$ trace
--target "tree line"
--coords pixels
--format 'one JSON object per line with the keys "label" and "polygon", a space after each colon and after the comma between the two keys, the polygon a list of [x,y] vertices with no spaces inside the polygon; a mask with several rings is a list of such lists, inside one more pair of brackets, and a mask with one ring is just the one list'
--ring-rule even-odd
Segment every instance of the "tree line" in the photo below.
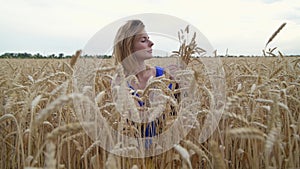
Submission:
{"label": "tree line", "polygon": [[[48,55],[42,55],[38,53],[34,54],[26,53],[27,52],[23,53],[5,53],[1,55],[0,54],[0,58],[8,58],[25,59],[47,59],[51,58],[56,59],[65,59],[70,58],[73,56],[71,55],[65,55],[62,53],[57,54],[59,55],[54,54]],[[96,58],[107,59],[113,57],[110,55],[99,55],[93,56],[85,55],[81,57],[90,58]],[[218,57],[258,57],[253,55],[252,56],[240,55],[237,56],[233,55],[229,55],[223,56],[225,55],[221,55]],[[299,57],[299,55],[285,55],[285,57]],[[153,56],[157,58],[164,56]],[[277,57],[271,55],[269,57]],[[267,57],[269,56],[268,55],[264,55]]]}
{"label": "tree line", "polygon": [[[26,53],[27,52],[23,53],[5,53],[1,55],[0,54],[0,58],[8,58],[25,59],[47,59],[51,58],[56,59],[65,59],[70,58],[73,56],[71,55],[65,55],[62,53],[57,54],[59,55],[54,54],[48,55],[42,55],[38,53],[34,54]],[[111,56],[109,55],[103,55],[91,56],[85,55],[82,57],[90,58],[94,57],[101,58],[111,58]]]}

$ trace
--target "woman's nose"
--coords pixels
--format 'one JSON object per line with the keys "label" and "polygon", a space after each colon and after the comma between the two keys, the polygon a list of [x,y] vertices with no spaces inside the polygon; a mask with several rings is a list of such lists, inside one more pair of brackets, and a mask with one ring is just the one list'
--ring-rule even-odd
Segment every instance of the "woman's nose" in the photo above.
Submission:
{"label": "woman's nose", "polygon": [[149,45],[151,48],[154,44],[150,39],[149,41]]}

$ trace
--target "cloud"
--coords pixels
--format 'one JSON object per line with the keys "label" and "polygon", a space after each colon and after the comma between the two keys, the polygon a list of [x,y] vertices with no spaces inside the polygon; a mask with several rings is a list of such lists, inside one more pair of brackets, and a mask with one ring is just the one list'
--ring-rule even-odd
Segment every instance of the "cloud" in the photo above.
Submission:
{"label": "cloud", "polygon": [[282,0],[260,0],[265,3],[270,4],[281,1]]}
{"label": "cloud", "polygon": [[[50,48],[59,52],[74,51],[83,46],[98,30],[120,18],[141,13],[161,13],[171,15],[183,19],[197,27],[209,40],[215,48],[222,53],[228,48],[232,53],[261,54],[261,49],[268,38],[283,22],[288,22],[285,28],[276,39],[277,40],[285,43],[294,38],[293,43],[300,44],[299,32],[300,28],[299,18],[300,0],[233,0],[221,1],[213,0],[209,1],[197,0],[182,1],[172,0],[164,0],[162,1],[154,0],[104,1],[92,0],[88,1],[78,0],[12,0],[8,1],[0,0],[1,4],[0,9],[1,13],[0,17],[1,25],[0,53],[12,50],[31,48],[33,50],[46,51]],[[159,23],[161,26],[168,25],[167,21],[164,23]],[[300,51],[299,46],[296,50]]]}
{"label": "cloud", "polygon": [[295,8],[294,10],[290,10],[290,11],[285,13],[284,16],[286,19],[294,22],[299,25],[300,25],[300,9],[297,11]]}

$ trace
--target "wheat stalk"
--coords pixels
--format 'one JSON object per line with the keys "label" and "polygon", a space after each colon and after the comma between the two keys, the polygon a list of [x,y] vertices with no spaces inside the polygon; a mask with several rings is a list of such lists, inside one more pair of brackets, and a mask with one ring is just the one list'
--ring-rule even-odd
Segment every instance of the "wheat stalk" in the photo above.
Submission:
{"label": "wheat stalk", "polygon": [[52,140],[56,138],[58,136],[68,132],[74,132],[74,131],[78,132],[82,130],[82,126],[89,127],[90,127],[94,124],[92,123],[71,123],[69,124],[55,128],[52,132],[47,135],[46,139],[48,140]]}
{"label": "wheat stalk", "polygon": [[226,164],[225,166],[224,160],[221,153],[219,149],[219,147],[216,142],[212,141],[210,143],[211,152],[213,157],[213,161],[214,167],[216,169],[226,169]]}
{"label": "wheat stalk", "polygon": [[82,52],[81,50],[77,50],[75,54],[76,55],[73,55],[70,61],[70,65],[72,69],[76,63],[77,59],[79,58]]}
{"label": "wheat stalk", "polygon": [[188,166],[190,169],[192,169],[192,165],[191,163],[189,154],[187,150],[178,144],[177,144],[175,145],[174,146],[175,150],[180,154],[183,160]]}
{"label": "wheat stalk", "polygon": [[265,135],[261,130],[255,128],[245,127],[241,127],[241,128],[230,129],[228,132],[227,130],[227,134],[240,138],[251,139],[251,138],[255,139],[259,139],[263,141],[264,141],[266,137],[266,133]]}
{"label": "wheat stalk", "polygon": [[48,76],[41,79],[36,80],[35,83],[36,84],[38,84],[43,83],[51,78],[53,78],[57,76],[64,75],[65,77],[69,77],[69,75],[67,73],[63,72],[55,72],[57,73],[53,73]]}
{"label": "wheat stalk", "polygon": [[247,125],[249,125],[249,124],[248,120],[244,117],[240,115],[238,115],[234,113],[230,112],[227,112],[222,115],[224,115],[232,118],[238,120],[238,121],[243,123]]}
{"label": "wheat stalk", "polygon": [[85,96],[81,94],[75,93],[71,93],[73,94],[65,95],[61,96],[52,102],[45,108],[40,112],[34,122],[35,126],[39,125],[42,122],[47,118],[52,111],[58,108],[62,105],[70,101],[71,100],[77,99],[77,100],[81,99],[82,100],[88,101],[89,99]]}
{"label": "wheat stalk", "polygon": [[55,157],[55,151],[56,147],[54,143],[51,141],[47,144],[46,149],[47,150],[45,155],[46,157],[45,161],[46,169],[56,169],[56,162],[57,164]]}
{"label": "wheat stalk", "polygon": [[210,160],[207,156],[205,152],[202,150],[196,145],[192,142],[188,140],[182,140],[182,144],[187,147],[194,150],[200,158],[201,160],[201,158],[205,158],[207,162],[211,165],[211,161]]}
{"label": "wheat stalk", "polygon": [[283,23],[272,35],[267,42],[265,46],[265,48],[266,48],[268,44],[272,41],[283,28],[286,24],[287,23]]}
{"label": "wheat stalk", "polygon": [[12,118],[15,123],[17,127],[18,139],[19,137],[18,145],[19,143],[18,147],[18,149],[20,145],[21,151],[21,157],[23,164],[24,167],[25,165],[25,158],[24,154],[25,155],[24,151],[23,138],[22,136],[20,127],[17,120],[15,116],[11,114],[6,114],[0,117],[0,125],[2,121]]}

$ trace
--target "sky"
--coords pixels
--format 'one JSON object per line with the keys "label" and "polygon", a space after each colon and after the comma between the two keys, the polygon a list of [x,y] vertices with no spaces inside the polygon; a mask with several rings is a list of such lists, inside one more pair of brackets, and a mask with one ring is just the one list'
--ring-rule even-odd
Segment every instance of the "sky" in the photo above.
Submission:
{"label": "sky", "polygon": [[[266,43],[270,37],[282,23],[287,22],[286,26],[279,33],[268,46],[267,48],[276,48],[286,55],[300,55],[300,0],[190,0],[129,0],[125,1],[107,0],[104,1],[100,0],[0,0],[0,54],[8,52],[25,52],[34,54],[38,53],[45,55],[64,53],[66,55],[74,54],[77,49],[83,49],[89,40],[100,30],[104,27],[122,18],[134,15],[146,13],[159,13],[177,17],[195,26],[208,39],[210,43],[219,55],[261,55]],[[168,23],[159,23],[162,24],[168,25]]]}

